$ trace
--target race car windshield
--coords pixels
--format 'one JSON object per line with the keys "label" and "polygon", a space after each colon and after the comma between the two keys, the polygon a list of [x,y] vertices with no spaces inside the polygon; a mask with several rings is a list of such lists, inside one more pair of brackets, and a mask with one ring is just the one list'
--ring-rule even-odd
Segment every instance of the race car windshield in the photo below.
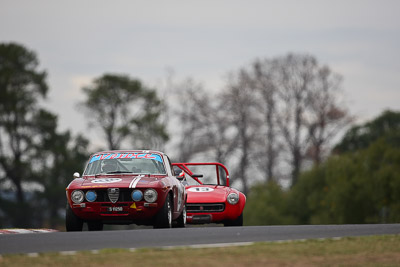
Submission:
{"label": "race car windshield", "polygon": [[[218,183],[217,175],[216,170],[214,165],[206,166],[207,165],[202,165],[200,166],[189,166],[191,171],[196,175],[197,175],[201,176],[197,179],[200,180],[203,185],[221,185],[226,185],[226,173],[220,168],[218,169],[220,173],[220,180],[219,184]],[[185,175],[188,185],[199,185],[199,183],[188,175]]]}
{"label": "race car windshield", "polygon": [[85,170],[84,175],[111,174],[131,173],[134,174],[166,174],[163,162],[161,156],[157,154],[135,153],[126,153],[122,154],[104,154],[94,155],[90,160]]}

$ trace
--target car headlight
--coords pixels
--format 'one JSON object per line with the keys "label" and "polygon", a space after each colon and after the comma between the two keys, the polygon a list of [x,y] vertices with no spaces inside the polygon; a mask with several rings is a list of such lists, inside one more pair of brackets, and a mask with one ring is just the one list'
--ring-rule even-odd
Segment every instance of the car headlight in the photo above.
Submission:
{"label": "car headlight", "polygon": [[234,205],[238,203],[239,201],[239,195],[236,193],[230,193],[227,198],[228,203],[232,205]]}
{"label": "car headlight", "polygon": [[133,201],[138,202],[136,201],[141,201],[143,197],[143,193],[139,190],[134,190],[131,195],[131,196],[133,200]]}
{"label": "car headlight", "polygon": [[153,189],[147,189],[144,193],[144,198],[146,202],[152,203],[156,201],[158,196],[157,192]]}
{"label": "car headlight", "polygon": [[94,191],[87,191],[85,195],[87,201],[90,202],[94,202],[96,200],[97,196],[96,192]]}
{"label": "car headlight", "polygon": [[84,193],[80,190],[77,190],[73,191],[71,195],[71,199],[75,204],[79,204],[80,203],[84,200]]}

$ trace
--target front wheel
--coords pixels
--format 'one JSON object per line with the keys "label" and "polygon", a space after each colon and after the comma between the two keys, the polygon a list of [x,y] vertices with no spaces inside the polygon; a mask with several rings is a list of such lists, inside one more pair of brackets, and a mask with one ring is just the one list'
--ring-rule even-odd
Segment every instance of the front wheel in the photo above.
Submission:
{"label": "front wheel", "polygon": [[66,209],[66,230],[67,232],[74,231],[82,231],[83,226],[83,222],[80,218],[76,216],[69,205],[70,204],[67,204]]}
{"label": "front wheel", "polygon": [[162,208],[160,210],[156,216],[155,221],[154,228],[171,228],[172,226],[172,214],[171,201],[169,196],[167,196],[167,197]]}

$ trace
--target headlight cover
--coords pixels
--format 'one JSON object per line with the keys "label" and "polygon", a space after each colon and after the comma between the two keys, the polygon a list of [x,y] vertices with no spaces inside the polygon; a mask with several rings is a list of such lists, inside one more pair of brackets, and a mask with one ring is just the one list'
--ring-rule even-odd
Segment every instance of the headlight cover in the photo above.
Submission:
{"label": "headlight cover", "polygon": [[239,195],[236,193],[230,193],[227,198],[228,203],[232,205],[234,205],[238,203],[239,201]]}
{"label": "headlight cover", "polygon": [[146,202],[152,203],[156,201],[158,196],[157,192],[155,191],[157,190],[151,189],[147,189],[144,194],[144,198]]}
{"label": "headlight cover", "polygon": [[143,193],[139,190],[134,190],[131,195],[133,201],[138,202],[136,201],[141,201],[143,198]]}
{"label": "headlight cover", "polygon": [[87,191],[85,195],[87,201],[90,202],[94,202],[96,200],[97,196],[96,192],[94,191]]}
{"label": "headlight cover", "polygon": [[71,195],[71,200],[76,204],[80,204],[84,199],[84,193],[80,190],[74,190]]}

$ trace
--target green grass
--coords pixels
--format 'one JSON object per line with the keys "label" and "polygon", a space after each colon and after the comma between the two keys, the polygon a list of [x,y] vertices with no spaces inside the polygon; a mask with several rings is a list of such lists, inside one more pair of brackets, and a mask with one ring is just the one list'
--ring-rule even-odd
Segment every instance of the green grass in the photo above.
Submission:
{"label": "green grass", "polygon": [[62,255],[58,253],[44,253],[33,256],[25,255],[3,255],[0,259],[0,266],[122,266],[189,266],[193,267],[232,266],[348,266],[400,266],[400,235],[388,235],[384,236],[373,236],[352,238],[317,240],[298,241],[278,243],[277,242],[259,243],[247,246],[216,248],[203,248],[199,249],[189,248],[163,249],[140,249],[133,251],[121,249],[109,249],[101,250],[96,253],[90,251],[78,252],[74,255]]}

